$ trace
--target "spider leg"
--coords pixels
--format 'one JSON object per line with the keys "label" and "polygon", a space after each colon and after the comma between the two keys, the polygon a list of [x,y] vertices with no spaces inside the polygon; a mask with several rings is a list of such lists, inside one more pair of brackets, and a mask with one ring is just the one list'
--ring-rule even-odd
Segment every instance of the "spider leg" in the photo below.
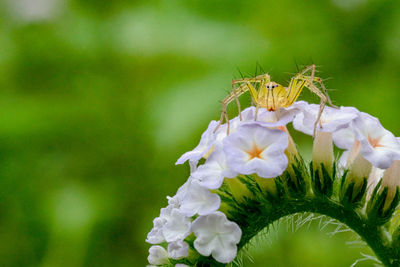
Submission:
{"label": "spider leg", "polygon": [[[305,85],[308,89],[319,97],[320,97],[320,108],[318,113],[317,118],[314,125],[313,136],[315,138],[316,129],[319,122],[321,127],[320,119],[322,115],[322,113],[325,107],[328,100],[326,96],[313,84],[315,83],[311,83],[311,84],[307,82]],[[304,81],[309,81],[307,76],[307,79],[305,79],[299,78]]]}
{"label": "spider leg", "polygon": [[[238,97],[244,93],[250,90],[250,91],[252,95],[256,93],[256,91],[254,87],[249,83],[247,84],[243,84],[237,88],[234,88],[230,94],[224,98],[221,104],[222,104],[222,110],[220,119],[219,123],[213,132],[215,133],[222,124],[224,119],[227,123],[227,134],[229,134],[229,120],[227,112],[227,107],[229,103],[236,99],[238,103]],[[239,108],[240,110],[240,105]]]}
{"label": "spider leg", "polygon": [[257,103],[256,107],[254,121],[257,121],[257,118],[259,109],[259,105]]}
{"label": "spider leg", "polygon": [[283,107],[287,107],[291,105],[296,101],[304,87],[305,85],[306,87],[306,81],[298,78],[296,77],[297,75],[296,76],[292,78],[287,88],[286,87],[287,92],[286,97],[286,102],[283,106],[282,104]]}
{"label": "spider leg", "polygon": [[314,124],[313,134],[313,138],[315,138],[316,134],[316,130],[318,125],[318,121],[320,125],[321,128],[321,123],[320,119],[323,111],[326,104],[326,102],[324,102],[321,100],[320,104],[320,108],[318,113],[317,118]]}
{"label": "spider leg", "polygon": [[233,89],[232,88],[234,96],[238,109],[238,110],[240,121],[242,121],[241,107],[240,104],[238,97],[236,93],[236,88],[235,90],[234,85],[232,85]]}
{"label": "spider leg", "polygon": [[270,82],[270,76],[267,74],[261,74],[263,75],[259,75],[253,78],[244,78],[232,80],[232,83],[233,85],[239,83],[253,83]]}
{"label": "spider leg", "polygon": [[[326,97],[327,101],[329,105],[335,108],[339,108],[337,106],[333,104],[330,98],[326,88],[321,78],[317,77],[314,76],[315,72],[316,72],[316,68],[315,64],[312,64],[304,69],[299,73],[295,76],[298,76],[298,78],[305,79],[309,78],[309,83],[312,84],[313,82],[317,82],[321,87]],[[307,76],[304,74],[311,70],[311,76]]]}
{"label": "spider leg", "polygon": [[[317,95],[320,99],[320,108],[314,126],[313,137],[315,138],[316,129],[322,115],[322,113],[327,102],[331,105],[332,104],[328,95],[325,87],[322,82],[322,79],[314,76],[315,72],[315,65],[310,65],[303,70],[292,78],[287,89],[287,97],[286,95],[287,100],[284,107],[290,106],[298,97],[304,87],[306,87],[313,93]],[[313,83],[316,82],[320,84],[322,88],[323,92]],[[304,74],[311,70],[311,76],[307,76]]]}
{"label": "spider leg", "polygon": [[[327,101],[327,103],[331,106],[335,108],[339,108],[337,106],[333,104],[330,98],[326,88],[324,84],[322,79],[318,77],[314,77],[313,81],[319,84],[322,89],[323,92],[326,97]],[[298,77],[300,78],[299,79],[305,80],[310,79],[310,76],[306,76],[302,75]]]}

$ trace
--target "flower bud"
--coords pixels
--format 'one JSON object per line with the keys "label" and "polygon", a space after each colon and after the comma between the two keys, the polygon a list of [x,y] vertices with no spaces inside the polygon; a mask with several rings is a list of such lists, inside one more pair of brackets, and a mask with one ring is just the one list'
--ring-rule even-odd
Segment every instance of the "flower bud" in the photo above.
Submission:
{"label": "flower bud", "polygon": [[400,185],[400,160],[395,160],[393,164],[389,168],[385,170],[382,180],[382,188],[387,187],[388,187],[388,191],[385,202],[384,209],[385,210],[387,210],[390,206],[396,194],[397,189]]}
{"label": "flower bud", "polygon": [[312,155],[314,171],[315,170],[319,169],[322,178],[322,170],[320,170],[321,166],[322,163],[329,174],[332,170],[333,158],[333,151],[332,134],[329,132],[325,132],[317,131],[316,134],[314,141]]}
{"label": "flower bud", "polygon": [[361,153],[358,153],[358,154],[354,159],[350,166],[348,175],[347,176],[347,181],[350,182],[354,182],[355,184],[355,188],[359,187],[364,180],[365,179],[369,177],[372,167],[371,163],[367,160],[365,159]]}

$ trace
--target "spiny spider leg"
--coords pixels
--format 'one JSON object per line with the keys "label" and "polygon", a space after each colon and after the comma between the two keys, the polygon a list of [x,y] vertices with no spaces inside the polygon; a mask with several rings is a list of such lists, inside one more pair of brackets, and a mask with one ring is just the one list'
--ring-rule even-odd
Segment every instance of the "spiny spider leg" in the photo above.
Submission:
{"label": "spiny spider leg", "polygon": [[232,80],[232,84],[243,83],[253,82],[254,83],[260,83],[264,81],[269,82],[270,82],[270,76],[267,74],[263,74],[252,78],[244,78]]}
{"label": "spiny spider leg", "polygon": [[257,104],[256,103],[256,107],[254,121],[257,121],[257,118],[259,109],[259,105]]}
{"label": "spiny spider leg", "polygon": [[[315,122],[313,135],[315,139],[316,128],[319,122],[321,126],[320,119],[325,106],[327,102],[332,106],[338,108],[332,104],[326,89],[323,83],[321,78],[315,76],[315,66],[314,64],[307,67],[299,73],[294,76],[291,80],[287,89],[287,100],[286,106],[290,106],[298,97],[304,87],[306,87],[312,92],[317,95],[321,99],[319,112],[318,113],[316,122]],[[323,92],[316,86],[315,86],[314,82],[319,83],[323,91]],[[311,76],[307,76],[304,74],[311,70]]]}
{"label": "spiny spider leg", "polygon": [[214,134],[223,123],[224,117],[227,123],[227,134],[229,134],[229,119],[227,113],[227,105],[235,99],[236,99],[241,95],[246,92],[250,90],[251,94],[256,94],[256,90],[255,89],[251,84],[252,83],[248,82],[246,83],[241,85],[237,88],[235,89],[234,87],[233,92],[231,92],[222,102],[222,111],[219,123],[215,129],[214,130]]}
{"label": "spiny spider leg", "polygon": [[[314,77],[314,74],[316,70],[316,68],[315,64],[313,64],[307,67],[295,76],[303,77],[301,78],[305,79],[308,78],[310,79],[310,83],[312,83],[311,81],[317,82],[321,87],[324,92],[325,95],[328,103],[331,106],[335,108],[339,108],[337,106],[332,103],[326,88],[323,83],[322,79],[318,77]],[[311,77],[304,74],[311,69],[312,74]]]}
{"label": "spiny spider leg", "polygon": [[[321,87],[327,99],[327,103],[331,106],[335,108],[339,108],[337,106],[332,103],[326,88],[321,78],[317,77],[314,77],[314,82],[317,82]],[[309,79],[310,77],[311,76],[306,76],[302,75],[301,74],[300,79]]]}
{"label": "spiny spider leg", "polygon": [[314,84],[314,83],[309,84],[308,81],[309,81],[307,78],[307,84],[305,85],[309,90],[317,95],[321,99],[319,112],[318,113],[316,121],[314,125],[313,136],[315,139],[316,130],[318,123],[321,125],[320,119],[322,115],[322,113],[327,102],[327,98]]}
{"label": "spiny spider leg", "polygon": [[314,139],[316,135],[316,129],[318,125],[318,121],[320,125],[321,128],[321,124],[320,119],[323,111],[326,104],[326,102],[323,102],[321,99],[320,106],[320,107],[318,115],[316,120],[314,124],[313,135]]}
{"label": "spiny spider leg", "polygon": [[240,121],[242,121],[241,107],[240,104],[238,97],[236,93],[236,91],[233,84],[232,83],[232,88],[235,100],[236,100],[236,103],[238,107],[238,110]]}

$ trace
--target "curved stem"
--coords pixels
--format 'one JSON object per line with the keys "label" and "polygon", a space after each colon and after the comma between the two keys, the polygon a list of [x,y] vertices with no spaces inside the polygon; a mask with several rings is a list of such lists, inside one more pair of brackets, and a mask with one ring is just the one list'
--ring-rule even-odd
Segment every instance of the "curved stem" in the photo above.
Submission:
{"label": "curved stem", "polygon": [[[299,199],[287,199],[275,204],[273,209],[266,212],[261,211],[261,213],[257,220],[248,221],[248,225],[242,227],[243,232],[243,236],[238,248],[241,248],[251,240],[259,231],[280,218],[293,214],[303,212],[311,212],[329,216],[345,224],[361,236],[371,248],[382,263],[387,266],[399,266],[400,262],[400,255],[396,255],[396,251],[390,246],[390,242],[386,234],[386,230],[382,226],[371,225],[367,223],[352,209],[348,209],[339,203],[327,198],[319,197]],[[259,229],[256,231],[253,229]]]}

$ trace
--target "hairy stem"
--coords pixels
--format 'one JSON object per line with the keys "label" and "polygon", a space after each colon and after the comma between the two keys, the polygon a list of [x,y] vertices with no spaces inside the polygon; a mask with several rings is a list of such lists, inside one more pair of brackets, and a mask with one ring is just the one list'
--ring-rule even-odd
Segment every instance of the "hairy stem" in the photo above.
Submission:
{"label": "hairy stem", "polygon": [[321,197],[308,197],[310,198],[296,199],[287,199],[275,204],[276,205],[273,210],[269,210],[267,213],[261,212],[259,219],[255,221],[249,221],[249,223],[246,227],[242,228],[243,232],[243,237],[239,245],[241,249],[248,241],[258,233],[254,231],[255,228],[260,230],[268,226],[268,225],[281,218],[292,214],[304,212],[311,212],[326,215],[339,221],[345,224],[361,236],[371,248],[382,263],[387,266],[399,266],[400,262],[400,255],[396,255],[396,251],[390,245],[386,231],[382,226],[371,225],[366,223],[365,219],[361,218],[359,214],[352,209],[347,208],[339,203],[330,199]]}

